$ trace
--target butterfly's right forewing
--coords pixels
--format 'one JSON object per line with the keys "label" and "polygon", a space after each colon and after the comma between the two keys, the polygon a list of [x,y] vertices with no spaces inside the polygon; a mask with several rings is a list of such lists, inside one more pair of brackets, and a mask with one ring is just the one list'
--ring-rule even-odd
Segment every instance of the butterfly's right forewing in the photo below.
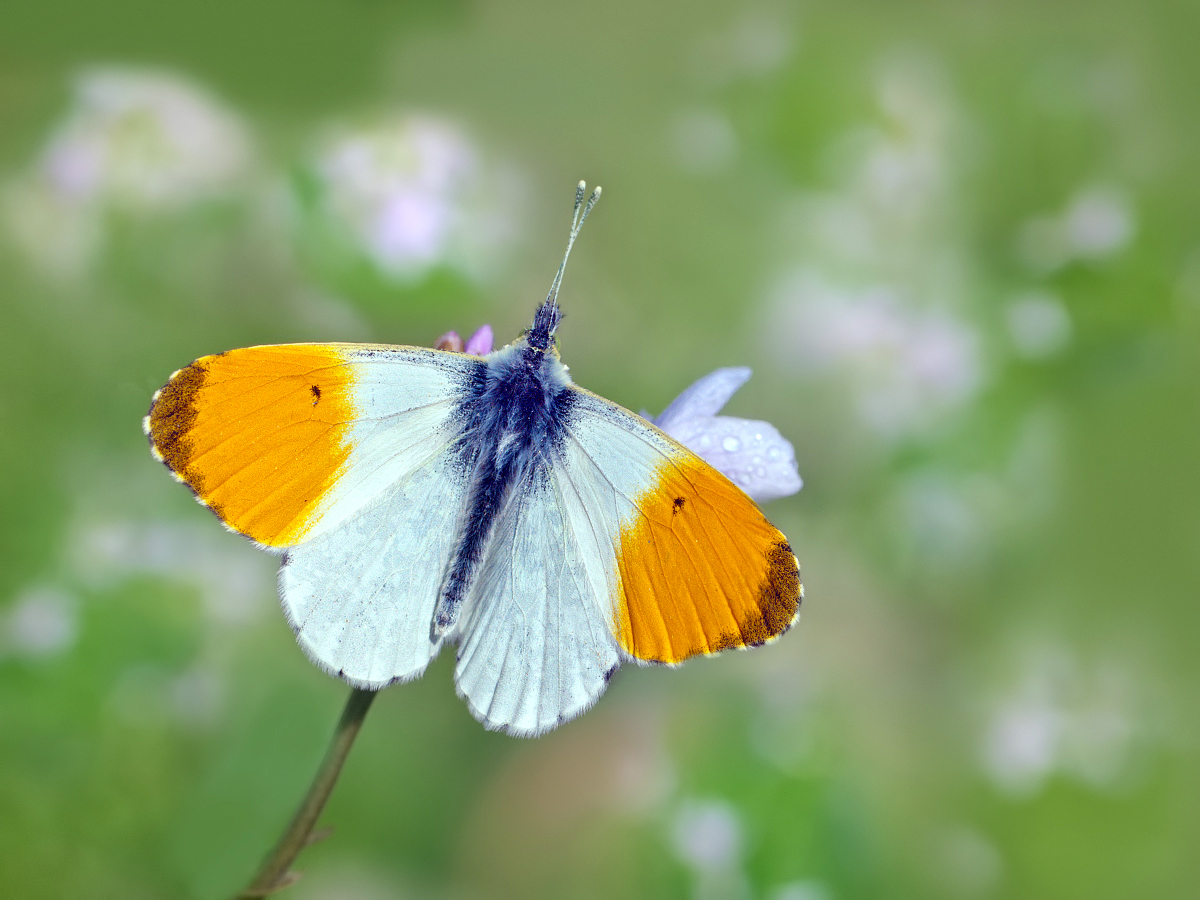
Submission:
{"label": "butterfly's right forewing", "polygon": [[157,396],[145,423],[156,455],[233,529],[268,547],[286,551],[279,579],[283,608],[303,650],[322,668],[360,687],[377,687],[418,676],[440,647],[430,633],[432,612],[464,510],[470,475],[454,456],[455,443],[461,436],[465,387],[484,364],[471,356],[416,348],[353,344],[255,346],[201,359],[176,374]]}

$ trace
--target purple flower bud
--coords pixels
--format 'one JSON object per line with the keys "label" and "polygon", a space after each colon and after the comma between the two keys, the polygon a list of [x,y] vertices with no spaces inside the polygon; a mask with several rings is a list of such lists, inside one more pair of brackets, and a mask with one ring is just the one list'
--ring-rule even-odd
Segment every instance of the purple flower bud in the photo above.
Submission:
{"label": "purple flower bud", "polygon": [[480,356],[485,356],[492,352],[494,340],[493,332],[489,324],[483,324],[465,344],[464,353]]}
{"label": "purple flower bud", "polygon": [[449,331],[438,338],[434,345],[434,349],[470,354],[480,356],[486,356],[492,351],[494,338],[490,325],[484,324],[465,343],[456,331]]}
{"label": "purple flower bud", "polygon": [[698,380],[675,399],[652,423],[695,452],[728,477],[751,497],[760,502],[790,495],[798,491],[802,486],[792,445],[770,423],[716,415],[732,396],[752,376],[749,368],[726,368],[717,370]]}
{"label": "purple flower bud", "polygon": [[449,331],[438,338],[435,342],[434,349],[456,352],[464,352],[464,346],[462,338],[454,331]]}

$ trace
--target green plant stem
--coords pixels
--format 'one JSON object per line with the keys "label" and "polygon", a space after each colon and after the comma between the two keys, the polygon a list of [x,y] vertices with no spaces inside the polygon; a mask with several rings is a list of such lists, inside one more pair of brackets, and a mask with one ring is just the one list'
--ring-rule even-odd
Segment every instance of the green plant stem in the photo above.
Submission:
{"label": "green plant stem", "polygon": [[312,831],[337,781],[346,758],[377,692],[352,688],[328,749],[309,789],[286,830],[250,884],[236,896],[236,900],[250,900],[267,897],[295,881],[298,876],[290,871],[290,867],[304,847],[313,842]]}

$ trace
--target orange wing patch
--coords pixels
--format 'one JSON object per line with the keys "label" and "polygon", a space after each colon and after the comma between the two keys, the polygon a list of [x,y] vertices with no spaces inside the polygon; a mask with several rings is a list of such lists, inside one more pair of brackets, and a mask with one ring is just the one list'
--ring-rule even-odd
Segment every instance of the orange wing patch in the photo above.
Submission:
{"label": "orange wing patch", "polygon": [[253,347],[202,358],[174,374],[168,384],[157,393],[145,424],[155,454],[233,529],[267,546],[287,546],[296,542],[310,526],[320,500],[335,483],[350,454],[344,433],[353,416],[351,400],[351,370],[337,348],[315,344]]}
{"label": "orange wing patch", "polygon": [[797,618],[802,593],[798,563],[785,537],[767,521],[754,503],[725,477],[696,457],[678,457],[660,469],[657,483],[634,500],[641,515],[621,530],[618,557],[620,584],[617,602],[617,637],[625,652],[644,661],[677,663],[697,654],[760,645],[786,631]]}

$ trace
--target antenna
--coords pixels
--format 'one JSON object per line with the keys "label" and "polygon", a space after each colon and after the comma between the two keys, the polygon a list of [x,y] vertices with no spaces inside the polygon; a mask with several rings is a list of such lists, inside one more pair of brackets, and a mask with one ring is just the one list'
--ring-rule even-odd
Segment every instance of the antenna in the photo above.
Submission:
{"label": "antenna", "polygon": [[561,317],[557,303],[557,298],[568,258],[574,243],[588,215],[602,194],[601,187],[596,186],[585,201],[586,185],[584,181],[580,181],[577,185],[570,233],[567,247],[545,302],[541,304],[535,314],[533,324],[525,336],[529,346],[536,351],[544,352],[553,344],[553,335],[556,330]]}
{"label": "antenna", "polygon": [[601,186],[596,186],[588,197],[585,204],[586,183],[582,180],[577,184],[574,205],[572,223],[567,246],[562,262],[559,267],[547,297],[547,303],[557,307],[557,298],[565,268],[573,245],[587,217],[602,194]]}

